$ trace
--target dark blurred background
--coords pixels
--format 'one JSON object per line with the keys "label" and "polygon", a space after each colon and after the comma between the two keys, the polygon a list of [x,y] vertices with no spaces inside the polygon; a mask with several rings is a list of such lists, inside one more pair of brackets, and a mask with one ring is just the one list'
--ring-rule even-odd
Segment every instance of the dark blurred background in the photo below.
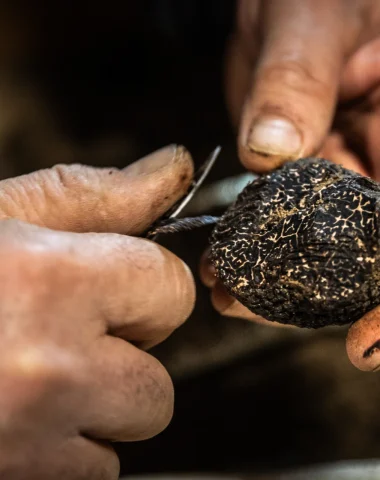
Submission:
{"label": "dark blurred background", "polygon": [[[16,0],[0,3],[0,175],[4,178],[62,162],[122,167],[155,149],[170,143],[182,143],[190,150],[198,166],[218,143],[222,145],[223,152],[208,181],[243,172],[235,152],[235,133],[230,124],[223,97],[223,59],[225,46],[233,26],[235,2],[227,0],[63,1]],[[153,352],[173,374],[176,390],[176,409],[173,421],[166,431],[154,439],[140,443],[117,445],[124,473],[213,471],[218,472],[262,472],[315,463],[347,459],[376,458],[380,456],[380,376],[357,372],[348,362],[345,351],[345,329],[329,329],[315,332],[270,328],[218,316],[212,309],[208,291],[197,280],[198,296],[197,306],[191,319]],[[208,229],[164,238],[164,244],[188,262],[196,276],[199,258],[207,243]]]}

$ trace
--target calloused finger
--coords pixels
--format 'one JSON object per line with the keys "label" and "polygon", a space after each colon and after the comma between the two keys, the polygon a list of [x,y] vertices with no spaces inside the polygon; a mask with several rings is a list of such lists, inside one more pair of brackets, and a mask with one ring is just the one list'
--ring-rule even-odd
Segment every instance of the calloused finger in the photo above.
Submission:
{"label": "calloused finger", "polygon": [[94,315],[102,315],[109,333],[136,342],[143,342],[146,348],[158,343],[168,336],[186,320],[192,312],[195,301],[195,286],[192,273],[184,262],[167,249],[153,242],[139,238],[107,234],[82,234],[80,242],[74,244],[79,258],[86,262],[92,279],[89,284],[88,298],[94,310]]}
{"label": "calloused finger", "polygon": [[50,169],[41,170],[27,175],[0,181],[0,219],[18,219],[29,223],[54,229],[76,232],[113,232],[134,235],[140,234],[185,194],[192,180],[193,172],[193,163],[190,155],[184,147],[170,146],[153,153],[123,170],[112,168],[96,168],[80,165],[58,165]]}
{"label": "calloused finger", "polygon": [[[64,329],[79,330],[83,325],[96,331],[108,332],[131,341],[144,342],[150,346],[160,341],[183,323],[191,313],[195,303],[195,286],[191,272],[184,262],[164,247],[145,239],[114,234],[84,234],[54,231],[12,220],[3,221],[0,239],[0,260],[5,264],[12,261],[12,269],[4,270],[14,272],[15,281],[19,282],[18,277],[20,270],[28,280],[27,286],[32,282],[39,282],[39,295],[45,295],[44,302],[59,301],[51,294],[52,286],[59,291],[63,289],[70,298],[70,307],[78,306],[69,314],[79,320],[64,323],[57,332]],[[10,295],[15,295],[9,285],[13,280],[5,274],[2,280],[3,288],[9,288]],[[22,317],[26,325],[29,317]],[[17,268],[13,265],[17,259]],[[46,312],[41,312],[42,319]],[[90,323],[84,319],[92,319]]]}

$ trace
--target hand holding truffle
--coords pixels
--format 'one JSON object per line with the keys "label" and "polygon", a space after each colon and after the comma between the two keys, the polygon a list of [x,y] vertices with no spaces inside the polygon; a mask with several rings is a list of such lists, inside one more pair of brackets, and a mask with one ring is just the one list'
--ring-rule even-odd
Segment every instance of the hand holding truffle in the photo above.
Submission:
{"label": "hand holding truffle", "polygon": [[270,320],[302,327],[316,328],[332,325],[341,325],[354,322],[380,303],[380,252],[379,247],[380,185],[367,178],[324,160],[311,158],[289,163],[273,173],[261,177],[247,186],[236,201],[217,223],[211,238],[211,260],[217,276],[231,294],[252,312]]}
{"label": "hand holding truffle", "polygon": [[[376,0],[287,0],[240,0],[237,5],[236,28],[227,52],[226,93],[230,113],[237,130],[239,158],[248,169],[259,173],[272,171],[287,161],[316,155],[380,181],[380,76],[379,62],[380,28],[380,3]],[[377,268],[373,244],[367,234],[372,227],[360,225],[359,215],[367,216],[367,212],[359,212],[358,208],[367,209],[362,202],[349,198],[353,216],[349,219],[343,215],[336,225],[336,238],[341,238],[337,228],[348,224],[344,231],[367,239],[363,246],[345,236],[341,245],[330,243],[331,250],[323,260],[320,254],[312,261],[310,256],[311,244],[328,232],[324,229],[317,234],[317,223],[329,221],[331,212],[321,207],[306,211],[298,204],[298,212],[292,214],[291,226],[298,216],[306,215],[313,223],[310,233],[314,238],[302,236],[302,247],[309,251],[309,258],[304,264],[299,257],[297,272],[289,272],[286,289],[274,290],[280,270],[274,263],[278,250],[271,251],[266,261],[272,265],[272,273],[266,268],[259,292],[268,300],[268,294],[279,294],[276,312],[281,314],[280,322],[288,321],[292,310],[302,308],[300,293],[304,288],[304,274],[312,284],[319,283],[321,299],[314,298],[309,323],[316,327],[322,321],[316,317],[314,307],[323,308],[327,323],[340,323],[357,318],[360,309],[366,310],[377,306],[378,289],[366,281]],[[380,309],[374,309],[352,325],[347,340],[347,348],[350,360],[359,368],[372,371],[380,362]],[[228,295],[204,261],[201,271],[205,283],[212,288],[213,305],[226,315],[248,318],[263,322],[262,318]],[[215,263],[215,246],[212,255],[213,261],[220,275],[229,275],[230,290],[240,282],[229,273],[225,250],[224,265]],[[342,191],[345,179],[320,193],[326,199],[336,188]],[[287,296],[290,279],[302,280],[300,284],[293,283],[292,292],[297,295],[291,302]],[[344,270],[347,290],[337,290],[337,283]],[[287,250],[296,237],[293,233],[286,242],[282,236],[280,242]],[[242,251],[234,250],[234,254],[241,259],[249,252],[242,242]],[[249,287],[240,283],[239,292],[247,299]],[[341,308],[341,315],[336,318],[328,308],[332,306]],[[231,211],[225,219],[242,227]],[[222,243],[222,230],[218,227],[214,235],[215,240]],[[358,300],[358,306],[349,305],[352,294]],[[275,242],[265,237],[264,246]],[[272,309],[277,298],[271,298],[270,303]],[[307,197],[313,203],[313,196],[310,191]],[[265,213],[260,213],[259,218],[264,221]],[[314,277],[322,269],[321,277]],[[372,225],[377,236],[377,225]],[[274,226],[273,235],[279,235]],[[332,205],[339,206],[336,198]],[[245,270],[240,263],[239,272]],[[324,294],[329,301],[323,303]],[[256,259],[257,252],[250,252]],[[338,297],[330,298],[339,291]],[[257,305],[257,296],[252,301]],[[363,250],[368,256],[359,254]],[[269,214],[273,219],[274,210]],[[371,188],[366,189],[365,197]]]}
{"label": "hand holding truffle", "polygon": [[[370,179],[323,159],[309,158],[286,164],[281,168],[250,183],[218,222],[212,234],[210,256],[212,269],[203,268],[201,272],[206,285],[214,286],[217,278],[229,294],[234,308],[222,311],[228,315],[257,319],[259,315],[268,320],[294,326],[312,328],[353,323],[380,304],[380,185]],[[363,358],[366,370],[378,367],[372,356],[380,345],[370,328],[365,331],[367,348],[360,354],[361,327],[354,325],[349,337],[356,346],[348,350],[351,360],[360,366]],[[361,320],[366,326],[377,313],[370,313]],[[221,290],[220,286],[213,292],[217,304]],[[237,306],[232,297],[239,301]]]}

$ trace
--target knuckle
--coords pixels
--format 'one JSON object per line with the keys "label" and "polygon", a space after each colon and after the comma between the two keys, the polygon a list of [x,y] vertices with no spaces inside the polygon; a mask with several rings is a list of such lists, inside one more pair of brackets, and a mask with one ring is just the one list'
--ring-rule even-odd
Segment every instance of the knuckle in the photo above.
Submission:
{"label": "knuckle", "polygon": [[51,303],[56,297],[56,293],[72,291],[77,287],[84,274],[83,270],[76,268],[76,258],[68,252],[53,251],[39,239],[35,238],[27,240],[18,245],[1,246],[0,261],[2,267],[0,273],[0,285],[1,295],[7,303],[18,300],[14,305],[17,310],[24,309],[34,310]]}
{"label": "knuckle", "polygon": [[23,378],[27,378],[45,384],[53,382],[56,380],[71,380],[78,368],[76,356],[72,355],[64,350],[57,347],[36,346],[25,349],[18,353],[13,360],[13,364],[16,368]]}
{"label": "knuckle", "polygon": [[1,391],[6,393],[1,396],[0,403],[2,413],[8,412],[10,416],[16,416],[44,402],[49,395],[61,392],[67,392],[80,382],[80,376],[83,369],[78,357],[56,347],[50,347],[38,345],[30,346],[17,349],[6,355],[2,355],[0,379]]}
{"label": "knuckle", "polygon": [[291,60],[273,65],[265,65],[263,69],[259,69],[259,75],[263,85],[282,85],[292,90],[299,92],[317,92],[323,95],[328,89],[328,83],[319,76],[315,74],[314,70],[309,62],[303,59],[301,60]]}
{"label": "knuckle", "polygon": [[[82,195],[88,201],[92,199],[98,203],[105,200],[107,192],[106,190],[109,186],[108,179],[111,174],[120,174],[120,170],[114,167],[100,168],[96,168],[85,165],[77,164],[58,164],[47,171],[52,177],[54,187],[57,192],[68,192],[69,196],[78,195]],[[100,190],[103,194],[104,198],[98,196]]]}
{"label": "knuckle", "polygon": [[[58,164],[51,168],[47,173],[49,176],[49,195],[60,205],[65,205],[62,201],[62,199],[66,200],[66,204],[63,208],[68,209],[65,211],[70,212],[70,207],[67,199],[75,199],[75,202],[81,202],[90,210],[97,209],[97,215],[104,217],[106,213],[103,206],[107,203],[108,193],[105,189],[104,182],[104,177],[99,169],[94,168],[78,164],[64,165],[66,164]],[[84,225],[80,225],[82,229],[85,229]]]}
{"label": "knuckle", "polygon": [[53,166],[50,171],[56,184],[56,186],[63,190],[71,190],[79,185],[84,185],[90,171],[91,170],[87,167],[77,164],[65,165],[67,164],[58,164]]}

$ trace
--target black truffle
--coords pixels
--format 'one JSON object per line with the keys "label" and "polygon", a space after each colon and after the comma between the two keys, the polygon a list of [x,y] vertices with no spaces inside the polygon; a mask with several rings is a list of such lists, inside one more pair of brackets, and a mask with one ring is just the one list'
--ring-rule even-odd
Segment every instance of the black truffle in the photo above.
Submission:
{"label": "black truffle", "polygon": [[356,321],[380,303],[379,235],[380,185],[369,179],[323,159],[309,158],[286,164],[281,168],[250,183],[216,224],[211,237],[211,260],[218,276],[229,292],[253,312],[271,320],[300,327],[317,328],[330,325],[341,325]]}

